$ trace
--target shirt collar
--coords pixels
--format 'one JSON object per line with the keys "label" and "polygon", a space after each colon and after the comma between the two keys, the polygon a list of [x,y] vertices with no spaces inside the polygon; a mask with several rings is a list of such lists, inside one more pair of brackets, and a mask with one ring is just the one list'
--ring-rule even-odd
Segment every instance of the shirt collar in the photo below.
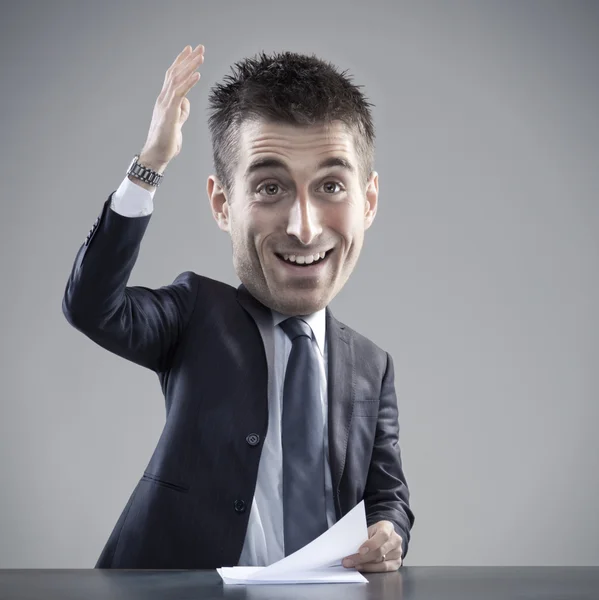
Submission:
{"label": "shirt collar", "polygon": [[[299,317],[309,324],[312,330],[314,338],[318,345],[320,352],[324,355],[326,328],[326,307],[309,315]],[[275,327],[288,318],[288,315],[284,315],[272,309],[273,321]]]}

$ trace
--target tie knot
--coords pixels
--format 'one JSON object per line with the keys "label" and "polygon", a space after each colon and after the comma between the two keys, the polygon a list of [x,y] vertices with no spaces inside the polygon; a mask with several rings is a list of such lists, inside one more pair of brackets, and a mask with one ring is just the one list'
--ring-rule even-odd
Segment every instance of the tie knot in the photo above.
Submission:
{"label": "tie knot", "polygon": [[301,336],[305,336],[311,339],[312,337],[312,331],[309,325],[303,320],[297,317],[291,317],[280,323],[280,325],[292,342],[297,338]]}

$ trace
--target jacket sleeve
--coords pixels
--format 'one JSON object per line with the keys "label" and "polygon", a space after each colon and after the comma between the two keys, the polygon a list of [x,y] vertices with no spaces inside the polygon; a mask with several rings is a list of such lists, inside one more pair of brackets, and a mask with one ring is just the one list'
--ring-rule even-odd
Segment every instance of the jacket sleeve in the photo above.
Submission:
{"label": "jacket sleeve", "polygon": [[67,284],[62,302],[62,310],[69,323],[103,348],[140,365],[159,372],[168,368],[178,342],[194,309],[199,277],[191,272],[182,273],[169,285],[156,289],[139,286],[126,286],[139,253],[141,242],[151,216],[127,217],[119,214],[110,208],[112,193],[78,252]]}
{"label": "jacket sleeve", "polygon": [[383,377],[374,445],[364,495],[368,527],[381,520],[387,520],[392,522],[396,531],[402,538],[402,556],[406,557],[410,536],[410,531],[416,519],[409,505],[409,489],[403,472],[399,438],[398,408],[394,382],[394,368],[391,356],[387,353],[386,371]]}

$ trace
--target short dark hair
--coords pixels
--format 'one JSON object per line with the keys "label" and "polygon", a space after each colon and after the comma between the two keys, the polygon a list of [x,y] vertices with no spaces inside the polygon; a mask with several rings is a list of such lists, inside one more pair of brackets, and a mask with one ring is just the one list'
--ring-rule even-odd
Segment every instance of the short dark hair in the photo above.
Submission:
{"label": "short dark hair", "polygon": [[373,168],[375,131],[369,106],[375,106],[368,102],[360,90],[361,86],[354,85],[346,71],[339,72],[334,65],[317,57],[287,51],[268,55],[262,52],[255,56],[238,62],[231,68],[232,74],[224,76],[223,83],[214,85],[210,92],[208,109],[211,113],[208,120],[212,141],[213,157],[216,174],[227,193],[233,191],[233,174],[238,161],[239,133],[242,122],[261,119],[271,122],[298,125],[328,124],[335,120],[343,121],[353,131],[357,154],[361,163],[359,167],[364,184]]}

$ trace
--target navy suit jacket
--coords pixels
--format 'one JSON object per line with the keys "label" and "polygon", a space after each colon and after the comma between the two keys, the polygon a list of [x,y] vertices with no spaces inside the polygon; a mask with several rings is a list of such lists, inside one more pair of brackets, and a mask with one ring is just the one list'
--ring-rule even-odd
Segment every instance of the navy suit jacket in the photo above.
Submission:
{"label": "navy suit jacket", "polygon": [[[107,350],[157,373],[166,402],[166,423],[155,449],[121,514],[97,562],[96,568],[161,569],[207,569],[238,564],[246,533],[268,419],[269,376],[274,364],[274,329],[270,310],[254,298],[242,284],[239,289],[188,271],[179,275],[172,284],[156,289],[127,285],[151,216],[128,218],[110,209],[111,194],[78,253],[63,298],[62,310],[70,324]],[[393,363],[389,355],[363,336],[336,320],[327,308],[329,450],[336,514],[339,519],[364,498],[368,525],[383,519],[391,521],[402,540],[405,557],[415,516],[409,506],[409,492],[402,468]]]}

